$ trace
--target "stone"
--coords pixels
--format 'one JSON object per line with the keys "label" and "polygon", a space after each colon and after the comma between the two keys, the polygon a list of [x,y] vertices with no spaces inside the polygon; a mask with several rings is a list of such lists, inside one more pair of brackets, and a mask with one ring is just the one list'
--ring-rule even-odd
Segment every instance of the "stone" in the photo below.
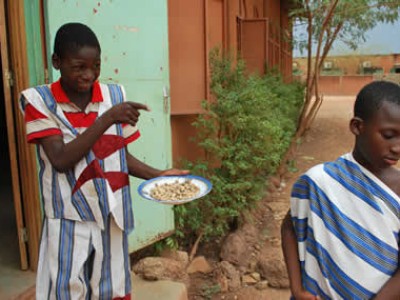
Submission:
{"label": "stone", "polygon": [[274,258],[268,259],[262,258],[259,262],[259,270],[262,277],[267,279],[269,283],[269,286],[276,288],[289,288],[289,281],[285,265],[283,261],[279,259]]}
{"label": "stone", "polygon": [[256,280],[250,275],[247,274],[242,276],[242,283],[246,285],[252,285],[257,283],[257,280]]}
{"label": "stone", "polygon": [[[227,261],[235,265],[240,266],[248,266],[250,260],[253,254],[253,257],[257,255],[253,251],[253,245],[257,242],[258,238],[258,232],[257,228],[253,225],[249,224],[245,224],[242,228],[240,228],[235,232],[229,235],[224,242],[221,248],[220,257],[222,261]],[[253,253],[250,256],[249,253]]]}
{"label": "stone", "polygon": [[189,277],[181,263],[175,260],[167,258],[161,257],[146,257],[133,266],[132,270],[138,275],[147,280],[174,280],[181,281],[187,284]]}
{"label": "stone", "polygon": [[233,265],[226,261],[221,261],[218,265],[216,269],[216,276],[217,280],[220,284],[221,290],[230,291],[234,291],[241,287],[240,273],[239,272]]}
{"label": "stone", "polygon": [[253,272],[249,275],[257,281],[257,282],[261,280],[261,276],[260,274],[256,272]]}
{"label": "stone", "polygon": [[163,250],[160,255],[162,257],[173,259],[177,261],[182,263],[184,266],[185,268],[189,263],[189,256],[187,252],[183,251],[168,249],[164,250]]}
{"label": "stone", "polygon": [[192,262],[189,265],[186,271],[187,271],[188,274],[191,274],[199,272],[206,274],[210,273],[214,270],[212,268],[204,256],[201,256],[194,258]]}
{"label": "stone", "polygon": [[259,290],[263,290],[267,289],[269,285],[268,281],[265,280],[263,281],[258,282],[255,286],[255,288]]}

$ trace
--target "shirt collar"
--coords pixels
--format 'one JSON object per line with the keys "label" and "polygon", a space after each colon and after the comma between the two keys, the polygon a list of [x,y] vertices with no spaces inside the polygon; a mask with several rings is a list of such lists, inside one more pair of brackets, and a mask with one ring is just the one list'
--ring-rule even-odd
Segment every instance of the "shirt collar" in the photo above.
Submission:
{"label": "shirt collar", "polygon": [[[51,91],[57,103],[69,103],[71,102],[61,85],[60,80],[57,81],[51,84]],[[103,98],[99,82],[95,81],[93,84],[92,93],[92,97],[91,101],[92,103],[101,102],[103,101]]]}

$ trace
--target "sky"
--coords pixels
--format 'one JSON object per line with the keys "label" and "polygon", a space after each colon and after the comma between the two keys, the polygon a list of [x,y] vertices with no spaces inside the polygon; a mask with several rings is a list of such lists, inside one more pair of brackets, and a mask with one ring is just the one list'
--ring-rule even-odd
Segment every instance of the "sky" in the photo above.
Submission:
{"label": "sky", "polygon": [[[380,24],[376,27],[366,33],[366,42],[360,44],[357,50],[353,50],[348,48],[342,43],[338,42],[334,43],[333,47],[329,53],[330,56],[335,55],[358,54],[387,54],[400,53],[400,20],[393,24]],[[307,54],[305,53],[301,54],[296,48],[293,53],[295,57],[304,56]]]}

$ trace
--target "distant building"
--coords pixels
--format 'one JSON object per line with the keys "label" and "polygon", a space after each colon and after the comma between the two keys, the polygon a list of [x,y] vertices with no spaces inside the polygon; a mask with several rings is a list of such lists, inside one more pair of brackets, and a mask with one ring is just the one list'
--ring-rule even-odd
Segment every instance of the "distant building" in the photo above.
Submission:
{"label": "distant building", "polygon": [[[400,52],[393,54],[365,55],[351,55],[333,56],[327,57],[323,63],[321,74],[318,81],[318,89],[320,94],[330,96],[348,96],[356,95],[361,88],[366,84],[375,80],[388,80],[400,83]],[[304,81],[306,77],[307,65],[307,59],[303,57],[293,58],[293,75],[299,79]]]}
{"label": "distant building", "polygon": [[[321,75],[333,76],[336,75],[364,75],[379,74],[400,73],[400,53],[394,53],[396,54],[362,55],[354,55],[332,56],[326,58],[323,64],[323,67],[321,71]],[[304,75],[307,68],[307,58],[301,57],[293,58],[293,71],[294,75]]]}

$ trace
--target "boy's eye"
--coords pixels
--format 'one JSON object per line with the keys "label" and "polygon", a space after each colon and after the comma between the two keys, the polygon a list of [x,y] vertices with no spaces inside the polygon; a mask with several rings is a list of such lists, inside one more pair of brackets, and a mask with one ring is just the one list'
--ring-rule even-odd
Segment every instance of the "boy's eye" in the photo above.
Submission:
{"label": "boy's eye", "polygon": [[392,132],[384,132],[381,134],[383,138],[388,139],[390,139],[394,137],[396,135]]}

